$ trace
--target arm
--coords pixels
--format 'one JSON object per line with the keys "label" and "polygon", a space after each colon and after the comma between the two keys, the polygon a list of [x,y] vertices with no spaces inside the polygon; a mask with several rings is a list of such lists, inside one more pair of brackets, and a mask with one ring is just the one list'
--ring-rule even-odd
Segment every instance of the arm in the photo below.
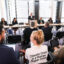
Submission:
{"label": "arm", "polygon": [[17,58],[13,49],[11,48],[10,47],[9,54],[9,64],[20,64]]}
{"label": "arm", "polygon": [[19,51],[25,53],[27,51],[25,50],[21,50]]}

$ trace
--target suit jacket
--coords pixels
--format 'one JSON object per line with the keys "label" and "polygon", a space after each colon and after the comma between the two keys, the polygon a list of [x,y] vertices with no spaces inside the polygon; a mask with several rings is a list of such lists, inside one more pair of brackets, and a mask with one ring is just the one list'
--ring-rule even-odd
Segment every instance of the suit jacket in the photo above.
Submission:
{"label": "suit jacket", "polygon": [[34,20],[35,18],[35,16],[31,16],[33,17],[29,16],[28,19],[30,20]]}
{"label": "suit jacket", "polygon": [[12,21],[12,25],[18,24],[17,20],[16,22]]}
{"label": "suit jacket", "polygon": [[19,64],[18,60],[17,60],[14,52],[13,49],[6,46],[2,44],[0,44],[0,64]]}
{"label": "suit jacket", "polygon": [[38,23],[39,25],[40,23],[44,24],[44,20],[39,20]]}
{"label": "suit jacket", "polygon": [[6,21],[2,22],[1,20],[0,24],[3,25],[7,25],[7,22]]}

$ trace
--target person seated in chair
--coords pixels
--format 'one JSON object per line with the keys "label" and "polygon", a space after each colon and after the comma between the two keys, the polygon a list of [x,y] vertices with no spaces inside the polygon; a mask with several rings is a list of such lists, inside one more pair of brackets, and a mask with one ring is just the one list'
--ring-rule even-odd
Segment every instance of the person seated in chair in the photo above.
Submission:
{"label": "person seated in chair", "polygon": [[43,21],[41,16],[40,19],[38,22],[38,24],[44,24],[44,19]]}
{"label": "person seated in chair", "polygon": [[[30,47],[30,36],[33,30],[34,31],[34,30],[38,30],[38,27],[37,27],[37,20],[34,20],[34,23],[30,22],[32,24],[32,26],[30,25],[31,26],[24,29],[23,33],[25,33],[23,34],[24,42],[23,43],[25,47],[27,48],[27,47]],[[25,44],[27,45],[25,46]],[[34,25],[33,25],[34,24]],[[28,46],[29,45],[29,46]],[[26,47],[27,46],[27,47]]]}
{"label": "person seated in chair", "polygon": [[5,30],[3,30],[3,26],[0,25],[0,64],[19,64],[18,60],[13,49],[4,45],[3,42],[5,38],[4,34],[5,36]]}
{"label": "person seated in chair", "polygon": [[1,20],[0,24],[3,25],[7,25],[7,23],[4,18],[1,18]]}
{"label": "person seated in chair", "polygon": [[50,23],[48,24],[53,24],[53,21],[51,17],[50,17],[48,21]]}
{"label": "person seated in chair", "polygon": [[12,22],[12,25],[18,24],[17,19],[15,17]]}
{"label": "person seated in chair", "polygon": [[34,45],[30,48],[26,49],[26,50],[27,51],[23,50],[20,51],[25,53],[25,58],[29,60],[29,64],[36,64],[43,63],[47,62],[48,50],[47,46],[46,45],[42,45],[42,44],[44,40],[44,35],[42,30],[38,30],[34,31],[31,33],[30,40],[33,44]]}
{"label": "person seated in chair", "polygon": [[[43,21],[41,16],[40,19],[38,22],[38,24],[44,24],[44,19]],[[43,26],[39,26],[39,29],[43,28],[41,27]]]}
{"label": "person seated in chair", "polygon": [[59,48],[55,48],[55,52],[53,54],[55,57],[55,64],[64,64],[64,46],[60,46]]}
{"label": "person seated in chair", "polygon": [[44,37],[45,41],[47,41],[51,39],[52,37],[52,32],[51,34],[52,27],[50,27],[48,22],[47,21],[42,29],[44,33]]}

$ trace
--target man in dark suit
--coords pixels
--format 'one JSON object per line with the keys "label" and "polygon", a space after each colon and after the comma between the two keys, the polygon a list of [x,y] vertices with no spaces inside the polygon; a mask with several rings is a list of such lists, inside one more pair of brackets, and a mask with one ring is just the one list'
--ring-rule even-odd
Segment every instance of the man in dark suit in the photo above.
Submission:
{"label": "man in dark suit", "polygon": [[1,20],[0,24],[3,25],[7,25],[7,23],[4,18],[1,18]]}
{"label": "man in dark suit", "polygon": [[40,19],[38,22],[38,24],[44,24],[44,19],[43,21],[41,16]]}
{"label": "man in dark suit", "polygon": [[8,47],[3,44],[3,39],[4,41],[5,35],[4,37],[5,31],[3,30],[3,26],[0,25],[0,64],[19,64],[18,60],[17,59],[15,53],[13,49]]}
{"label": "man in dark suit", "polygon": [[30,20],[34,20],[35,18],[36,17],[32,15],[32,12],[28,18]]}
{"label": "man in dark suit", "polygon": [[[40,19],[38,22],[38,24],[44,24],[44,19],[43,21],[41,16]],[[40,29],[44,26],[39,26],[39,30]]]}

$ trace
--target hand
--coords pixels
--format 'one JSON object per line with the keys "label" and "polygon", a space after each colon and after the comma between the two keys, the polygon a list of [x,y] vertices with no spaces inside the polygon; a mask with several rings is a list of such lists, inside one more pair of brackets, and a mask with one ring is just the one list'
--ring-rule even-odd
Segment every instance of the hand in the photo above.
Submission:
{"label": "hand", "polygon": [[25,53],[25,50],[18,50],[21,52]]}
{"label": "hand", "polygon": [[57,51],[59,49],[56,47],[54,47],[54,50]]}

